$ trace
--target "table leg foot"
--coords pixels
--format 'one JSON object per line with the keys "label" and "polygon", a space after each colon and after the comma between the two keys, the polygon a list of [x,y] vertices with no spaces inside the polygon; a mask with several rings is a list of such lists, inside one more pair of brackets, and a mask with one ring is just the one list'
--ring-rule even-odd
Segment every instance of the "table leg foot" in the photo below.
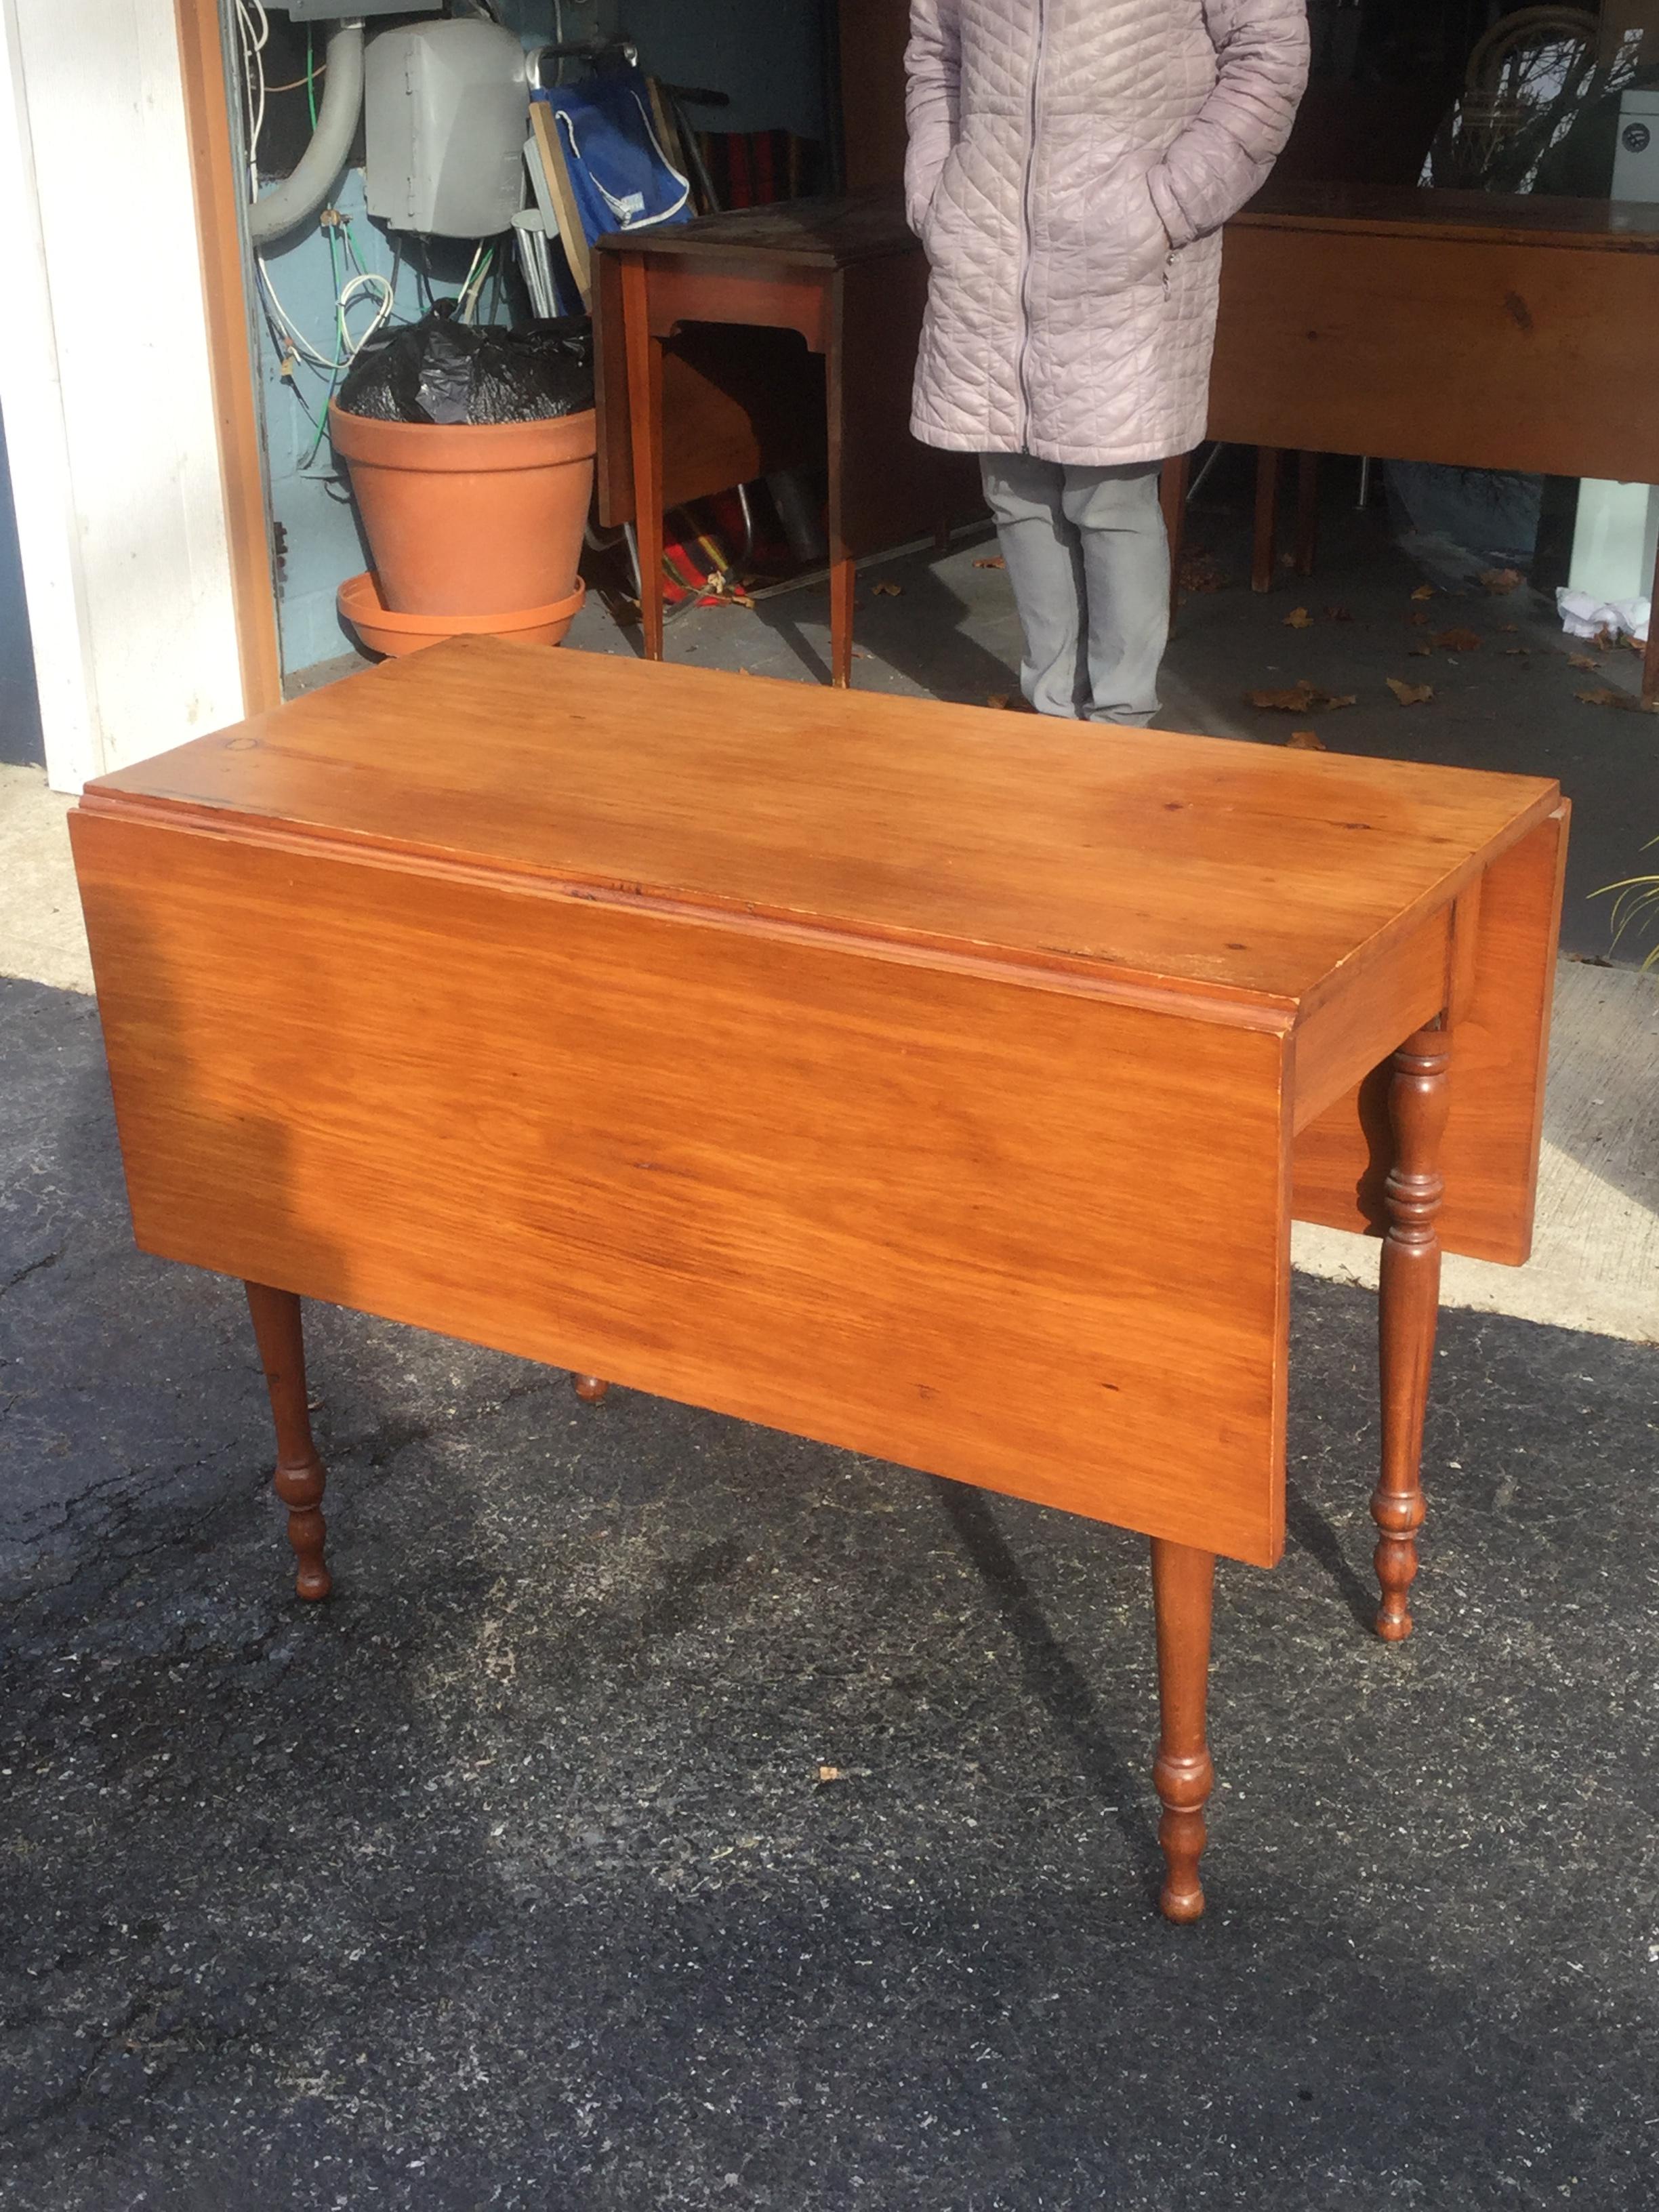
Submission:
{"label": "table leg foot", "polygon": [[604,1401],[608,1395],[611,1386],[608,1381],[592,1375],[578,1374],[572,1376],[573,1385],[576,1396],[585,1403],[596,1404]]}
{"label": "table leg foot", "polygon": [[1167,1866],[1159,1902],[1165,1917],[1179,1923],[1196,1920],[1206,1906],[1198,1869],[1207,1837],[1204,1810],[1213,1786],[1214,1772],[1206,1740],[1206,1707],[1215,1554],[1155,1538],[1151,1545],[1162,1727],[1153,1778],[1163,1810],[1158,1835]]}
{"label": "table leg foot", "polygon": [[1436,1224],[1444,1194],[1439,1153],[1449,1105],[1450,1036],[1443,1028],[1419,1031],[1395,1054],[1389,1100],[1396,1155],[1384,1188],[1389,1224],[1382,1246],[1379,1306],[1379,1347],[1382,1393],[1382,1468],[1370,1507],[1380,1533],[1374,1557],[1381,1593],[1376,1632],[1386,1641],[1404,1641],[1413,1631],[1407,1595],[1418,1570],[1417,1536],[1426,1512],[1421,1483],[1422,1443],[1438,1313],[1441,1252]]}
{"label": "table leg foot", "polygon": [[266,1382],[276,1436],[277,1455],[272,1486],[288,1512],[288,1539],[299,1563],[295,1589],[301,1600],[318,1601],[329,1595],[332,1581],[325,1559],[326,1525],[321,1507],[327,1477],[313,1437],[308,1411],[301,1304],[296,1295],[250,1282],[245,1285]]}

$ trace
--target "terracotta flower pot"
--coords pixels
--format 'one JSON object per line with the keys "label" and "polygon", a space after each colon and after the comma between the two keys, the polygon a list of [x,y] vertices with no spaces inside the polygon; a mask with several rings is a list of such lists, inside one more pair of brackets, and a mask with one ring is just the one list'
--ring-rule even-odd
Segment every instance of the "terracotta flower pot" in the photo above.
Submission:
{"label": "terracotta flower pot", "polygon": [[336,448],[345,459],[370,548],[382,606],[392,613],[449,617],[519,616],[565,601],[574,591],[594,476],[595,416],[592,410],[559,418],[504,425],[428,425],[379,421],[330,406],[330,422]]}

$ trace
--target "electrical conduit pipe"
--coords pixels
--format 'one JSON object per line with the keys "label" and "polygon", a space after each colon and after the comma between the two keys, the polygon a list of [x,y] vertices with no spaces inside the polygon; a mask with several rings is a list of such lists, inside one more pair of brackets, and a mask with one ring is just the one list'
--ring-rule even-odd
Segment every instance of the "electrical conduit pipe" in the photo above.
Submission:
{"label": "electrical conduit pipe", "polygon": [[326,45],[324,93],[313,136],[293,173],[250,204],[248,214],[249,235],[256,248],[289,231],[314,215],[322,205],[347,161],[362,106],[364,82],[364,27],[362,19],[347,19],[330,37]]}

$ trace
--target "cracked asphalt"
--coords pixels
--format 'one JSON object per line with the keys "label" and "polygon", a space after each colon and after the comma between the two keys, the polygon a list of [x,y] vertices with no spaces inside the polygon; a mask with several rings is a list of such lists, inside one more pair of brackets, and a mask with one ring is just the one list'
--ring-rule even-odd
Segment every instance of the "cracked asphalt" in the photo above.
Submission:
{"label": "cracked asphalt", "polygon": [[1361,1291],[1303,1282],[1297,1300],[1290,1550],[1277,1573],[1222,1567],[1211,1714],[1218,1770],[1203,1923],[1172,1930],[1153,1912],[1152,1668],[1144,1546],[1118,1533],[624,1392],[585,1409],[561,1376],[339,1311],[312,1312],[313,1382],[331,1485],[335,1599],[300,1609],[266,1480],[271,1446],[239,1289],[131,1248],[92,1004],[37,985],[0,984],[0,2205],[11,2212],[706,2208],[1315,2212],[1650,2206],[1659,2199],[1659,1909],[1654,1836],[1659,1550],[1652,1510],[1659,1351],[1466,1313],[1445,1316],[1428,1450],[1432,1495],[1413,1643],[1389,1650],[1364,1632],[1374,1426],[1371,1301]]}

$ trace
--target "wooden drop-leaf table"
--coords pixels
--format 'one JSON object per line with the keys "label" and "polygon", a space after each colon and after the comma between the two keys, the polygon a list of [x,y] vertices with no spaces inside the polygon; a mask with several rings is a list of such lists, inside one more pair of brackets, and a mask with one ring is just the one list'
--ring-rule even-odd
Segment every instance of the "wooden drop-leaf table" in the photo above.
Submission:
{"label": "wooden drop-leaf table", "polygon": [[571,1369],[589,1397],[613,1381],[1137,1530],[1151,1538],[1161,1694],[1165,1913],[1195,1917],[1211,1767],[1205,1721],[1214,1555],[1272,1566],[1283,1546],[1291,1220],[1382,1228],[1380,1632],[1407,1634],[1440,1246],[1518,1263],[1529,1238],[1566,811],[1553,783],[1039,719],[467,639],[389,664],[88,786],[71,820],[133,1218],[143,1249],[246,1280],[276,1422],[277,1474],[304,1598],[325,1595],[322,1470],[307,1419],[299,1298],[320,1298]]}

